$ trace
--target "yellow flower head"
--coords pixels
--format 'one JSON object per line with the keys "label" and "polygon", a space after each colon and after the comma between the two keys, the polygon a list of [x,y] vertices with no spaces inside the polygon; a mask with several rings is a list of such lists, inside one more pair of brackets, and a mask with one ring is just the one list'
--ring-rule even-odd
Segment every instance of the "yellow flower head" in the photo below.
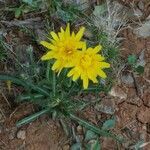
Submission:
{"label": "yellow flower head", "polygon": [[80,41],[83,35],[85,28],[83,27],[82,26],[77,34],[73,33],[75,32],[70,33],[70,26],[68,23],[67,26],[65,30],[64,31],[62,27],[60,30],[57,35],[55,32],[51,32],[52,39],[50,39],[50,43],[45,41],[41,41],[41,44],[50,50],[40,59],[45,60],[53,59],[54,58],[56,60],[52,68],[52,70],[59,71],[59,73],[62,69],[63,68],[73,67],[76,61],[76,59],[74,59],[78,57],[78,50],[80,50],[85,43],[85,42]]}
{"label": "yellow flower head", "polygon": [[70,77],[72,76],[73,81],[77,80],[80,77],[83,81],[83,85],[84,89],[86,89],[88,88],[89,80],[92,80],[94,84],[95,83],[98,83],[97,77],[99,76],[103,78],[106,78],[106,75],[102,69],[105,68],[109,68],[110,66],[110,64],[105,62],[103,62],[105,58],[103,57],[99,54],[98,53],[101,49],[102,47],[99,45],[94,48],[90,48],[86,49],[86,44],[82,51],[80,51],[80,54],[78,58],[78,61],[74,68],[71,69],[67,76]]}

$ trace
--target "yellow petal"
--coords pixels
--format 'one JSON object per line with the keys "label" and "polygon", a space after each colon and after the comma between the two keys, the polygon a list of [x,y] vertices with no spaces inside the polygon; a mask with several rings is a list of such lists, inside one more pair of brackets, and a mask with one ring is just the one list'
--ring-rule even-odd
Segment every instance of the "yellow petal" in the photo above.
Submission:
{"label": "yellow petal", "polygon": [[54,58],[53,54],[55,54],[51,51],[48,52],[48,53],[42,56],[41,60],[48,60]]}
{"label": "yellow petal", "polygon": [[57,62],[56,60],[52,67],[52,70],[59,71],[61,69],[60,65],[61,67],[61,62],[57,60]]}
{"label": "yellow petal", "polygon": [[76,45],[76,48],[79,49],[86,50],[86,46],[85,42],[80,41],[80,43],[79,41]]}
{"label": "yellow petal", "polygon": [[73,76],[73,79],[71,80],[76,81],[79,77],[80,75],[77,73],[76,72]]}
{"label": "yellow petal", "polygon": [[100,45],[96,46],[93,50],[93,51],[95,54],[99,52],[102,48],[102,47],[103,46]]}
{"label": "yellow petal", "polygon": [[51,35],[55,41],[58,41],[59,39],[56,33],[52,31],[53,32],[50,32]]}
{"label": "yellow petal", "polygon": [[61,33],[64,33],[65,32],[61,26],[60,31],[61,29]]}
{"label": "yellow petal", "polygon": [[41,41],[40,44],[47,48],[52,50],[56,48],[55,46],[50,43],[49,43],[45,41]]}
{"label": "yellow petal", "polygon": [[73,31],[71,36],[73,37],[71,38],[75,38],[75,33]]}
{"label": "yellow petal", "polygon": [[71,77],[74,73],[75,72],[74,68],[72,69],[71,69],[67,75],[67,77]]}
{"label": "yellow petal", "polygon": [[100,62],[105,60],[105,57],[102,56],[98,54],[94,56],[96,58],[94,59]]}
{"label": "yellow petal", "polygon": [[65,33],[66,37],[69,37],[70,35],[70,24],[68,22]]}
{"label": "yellow petal", "polygon": [[93,81],[93,83],[98,83],[98,82],[96,78],[97,75],[94,71],[89,69],[87,72],[88,76],[89,79]]}
{"label": "yellow petal", "polygon": [[107,77],[104,71],[100,70],[99,69],[98,75],[103,78],[105,79]]}
{"label": "yellow petal", "polygon": [[83,45],[82,50],[82,51],[86,51],[86,41],[85,43],[84,41],[82,47]]}
{"label": "yellow petal", "polygon": [[100,68],[110,68],[110,64],[105,62],[101,62],[99,63],[100,65],[99,64]]}
{"label": "yellow petal", "polygon": [[8,91],[10,94],[11,90],[12,81],[8,80],[6,81],[7,85]]}
{"label": "yellow petal", "polygon": [[81,27],[79,31],[76,35],[76,40],[78,40],[79,41],[82,37],[84,33],[85,29],[84,27]]}
{"label": "yellow petal", "polygon": [[58,32],[58,35],[61,40],[63,37],[62,33],[60,32]]}
{"label": "yellow petal", "polygon": [[87,76],[83,77],[83,88],[85,89],[89,88],[88,87],[89,82],[87,77],[85,77]]}

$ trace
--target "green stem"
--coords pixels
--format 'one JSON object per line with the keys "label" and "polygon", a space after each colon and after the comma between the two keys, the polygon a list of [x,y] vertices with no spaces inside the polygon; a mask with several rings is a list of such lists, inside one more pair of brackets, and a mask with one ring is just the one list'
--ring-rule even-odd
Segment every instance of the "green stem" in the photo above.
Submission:
{"label": "green stem", "polygon": [[0,80],[5,81],[9,80],[18,85],[20,85],[24,87],[26,88],[24,89],[31,89],[40,93],[46,96],[47,96],[51,95],[45,90],[29,82],[26,82],[25,80],[17,78],[18,77],[14,77],[9,75],[1,75],[0,73]]}
{"label": "green stem", "polygon": [[56,74],[57,73],[53,72],[53,94],[54,98],[56,95]]}
{"label": "green stem", "polygon": [[77,121],[79,124],[92,131],[96,133],[97,134],[107,137],[110,137],[118,141],[119,142],[123,141],[120,139],[120,138],[113,134],[109,132],[102,130],[101,130],[97,127],[89,123],[84,120],[81,119],[73,114],[70,114],[70,118],[73,120]]}
{"label": "green stem", "polygon": [[28,101],[26,100],[37,99],[45,97],[41,94],[29,94],[25,95],[22,95],[18,96],[16,100],[15,101],[17,102]]}
{"label": "green stem", "polygon": [[48,61],[47,64],[46,75],[47,81],[51,82],[50,81],[50,69],[51,61]]}

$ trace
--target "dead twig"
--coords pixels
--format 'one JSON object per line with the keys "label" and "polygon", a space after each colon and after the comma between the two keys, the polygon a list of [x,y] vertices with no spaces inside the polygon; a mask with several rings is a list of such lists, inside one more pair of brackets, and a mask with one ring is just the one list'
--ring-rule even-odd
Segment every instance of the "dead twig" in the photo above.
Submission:
{"label": "dead twig", "polygon": [[42,20],[40,17],[35,17],[37,18],[32,18],[24,20],[17,20],[9,21],[1,20],[0,23],[4,24],[9,27],[14,27],[15,26],[19,27],[26,26],[30,28],[38,28],[36,27],[40,28],[38,27],[43,27],[44,23],[43,25]]}
{"label": "dead twig", "polygon": [[11,108],[11,105],[8,100],[4,93],[1,91],[0,91],[2,96],[5,100],[10,108]]}

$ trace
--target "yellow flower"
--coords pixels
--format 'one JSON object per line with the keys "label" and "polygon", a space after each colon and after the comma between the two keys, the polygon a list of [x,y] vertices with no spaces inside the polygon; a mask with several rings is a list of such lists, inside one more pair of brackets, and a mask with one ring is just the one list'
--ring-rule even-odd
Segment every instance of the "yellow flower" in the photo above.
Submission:
{"label": "yellow flower", "polygon": [[105,68],[109,68],[110,66],[110,64],[105,62],[103,62],[105,58],[99,54],[97,53],[103,48],[99,45],[94,48],[88,48],[87,50],[85,45],[82,51],[80,51],[80,56],[78,58],[78,62],[75,66],[75,67],[71,69],[67,76],[70,77],[72,76],[73,81],[77,80],[80,77],[83,81],[83,85],[84,89],[86,89],[88,88],[89,80],[92,80],[94,84],[95,83],[98,83],[97,77],[100,76],[102,78],[106,78],[106,75],[102,69]]}
{"label": "yellow flower", "polygon": [[70,26],[68,23],[65,31],[62,27],[60,30],[57,35],[55,32],[51,32],[52,39],[50,39],[50,43],[45,41],[41,41],[41,44],[45,47],[49,49],[51,51],[49,51],[40,59],[45,60],[53,59],[54,58],[56,60],[52,68],[52,70],[59,71],[59,72],[64,68],[73,67],[76,61],[76,59],[78,56],[78,50],[82,49],[82,48],[85,43],[86,42],[80,41],[83,35],[85,28],[83,27],[82,26],[77,34],[73,33],[75,32],[70,33]]}

